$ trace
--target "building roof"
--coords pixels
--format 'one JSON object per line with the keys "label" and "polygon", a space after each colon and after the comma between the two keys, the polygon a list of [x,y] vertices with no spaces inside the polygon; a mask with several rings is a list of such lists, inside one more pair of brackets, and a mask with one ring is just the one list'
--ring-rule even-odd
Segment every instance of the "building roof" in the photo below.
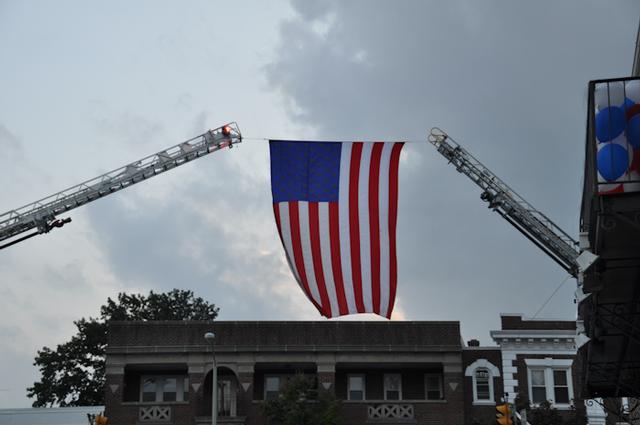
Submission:
{"label": "building roof", "polygon": [[501,313],[501,326],[502,330],[560,330],[575,331],[576,327],[576,321],[540,319],[523,319],[523,314],[509,314]]}
{"label": "building roof", "polygon": [[385,322],[365,321],[218,321],[212,322],[190,321],[158,321],[140,322],[110,322],[107,353],[148,351],[152,346],[154,351],[204,351],[209,347],[203,336],[207,332],[212,331],[216,334],[215,341],[216,351],[337,351],[359,349],[386,351],[390,349],[405,351],[458,351],[462,348],[459,322],[447,321],[430,322],[418,321],[389,321]]}

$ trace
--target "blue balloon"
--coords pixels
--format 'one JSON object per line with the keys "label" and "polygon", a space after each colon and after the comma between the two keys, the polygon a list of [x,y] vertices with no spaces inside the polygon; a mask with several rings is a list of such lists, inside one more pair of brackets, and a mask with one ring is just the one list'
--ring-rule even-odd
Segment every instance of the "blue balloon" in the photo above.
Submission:
{"label": "blue balloon", "polygon": [[596,136],[599,142],[602,143],[610,141],[616,138],[624,131],[625,125],[625,113],[620,107],[611,106],[601,110],[596,114],[595,121],[595,126]]}
{"label": "blue balloon", "polygon": [[614,181],[621,177],[627,170],[629,166],[629,160],[628,151],[620,145],[612,143],[604,146],[597,152],[597,167],[600,174],[605,180],[609,182]]}
{"label": "blue balloon", "polygon": [[629,121],[627,125],[627,134],[626,132],[628,142],[632,145],[634,149],[640,149],[640,114],[636,114]]}
{"label": "blue balloon", "polygon": [[621,107],[624,110],[628,109],[635,105],[635,102],[632,100],[628,98],[625,98],[625,101]]}

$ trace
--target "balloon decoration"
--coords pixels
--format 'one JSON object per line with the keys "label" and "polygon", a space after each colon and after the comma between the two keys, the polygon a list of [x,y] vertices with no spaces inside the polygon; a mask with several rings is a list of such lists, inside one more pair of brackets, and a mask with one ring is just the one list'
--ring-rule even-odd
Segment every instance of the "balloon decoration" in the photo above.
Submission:
{"label": "balloon decoration", "polygon": [[599,193],[609,195],[619,193],[640,191],[640,80],[630,80],[596,84],[595,91],[595,133],[597,144],[597,152],[596,161],[598,173]]}

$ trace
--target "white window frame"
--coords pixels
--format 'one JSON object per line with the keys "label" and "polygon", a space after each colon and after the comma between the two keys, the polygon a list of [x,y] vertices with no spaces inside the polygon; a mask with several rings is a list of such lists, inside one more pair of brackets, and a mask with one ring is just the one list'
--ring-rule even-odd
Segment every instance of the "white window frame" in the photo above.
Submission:
{"label": "white window frame", "polygon": [[[473,378],[473,389],[474,401],[480,403],[493,403],[493,379],[490,371],[486,368],[478,368],[474,371]],[[478,386],[480,383],[478,380],[478,372],[486,373],[487,377],[486,385],[488,386],[488,398],[480,399],[478,392]]]}
{"label": "white window frame", "polygon": [[[384,373],[383,376],[383,394],[384,400],[394,401],[398,401],[403,400],[402,389],[402,374],[400,373]],[[392,377],[390,376],[398,377],[399,384],[398,393],[398,398],[397,400],[393,399],[388,399],[387,396],[387,377]]]}
{"label": "white window frame", "polygon": [[264,375],[263,396],[263,400],[267,401],[267,380],[270,378],[277,378],[278,380],[278,393],[279,395],[281,391],[283,386],[283,377],[282,375],[272,374],[266,374]]}
{"label": "white window frame", "polygon": [[[444,400],[444,379],[442,373],[425,373],[424,378],[425,400],[431,401],[436,400]],[[439,398],[435,399],[431,398],[428,398],[428,392],[429,390],[427,386],[427,377],[437,377],[439,384]]]}
{"label": "white window frame", "polygon": [[[188,396],[189,388],[188,375],[153,375],[142,375],[140,378],[139,402],[148,403],[165,403],[188,402]],[[176,401],[163,401],[164,387],[164,381],[167,379],[176,379]],[[155,401],[143,401],[144,381],[151,378],[155,380],[155,395],[156,393]],[[187,395],[187,399],[185,399],[185,392]]]}
{"label": "white window frame", "polygon": [[[544,359],[525,359],[525,363],[527,367],[527,375],[529,400],[533,401],[532,392],[532,379],[531,374],[532,370],[543,370],[545,375],[545,390],[547,399],[553,406],[559,410],[566,410],[570,409],[573,403],[574,394],[573,390],[572,367],[573,359],[560,359],[546,358]],[[553,372],[559,370],[566,371],[568,393],[569,403],[556,403],[555,398],[555,385]],[[532,402],[533,405],[538,405],[536,404]]]}
{"label": "white window frame", "polygon": [[[472,378],[473,401],[472,405],[495,405],[495,399],[494,392],[495,394],[494,380],[501,376],[500,371],[498,368],[486,359],[478,359],[467,367],[465,370],[465,376]],[[486,369],[489,373],[489,394],[490,398],[488,400],[482,399],[483,400],[478,399],[477,390],[476,369]]]}
{"label": "white window frame", "polygon": [[[527,367],[528,392],[529,396],[530,403],[536,406],[540,404],[534,400],[533,393],[534,392],[533,377],[534,372],[543,372],[544,389],[545,395],[545,400],[549,400],[549,394],[548,381],[549,379],[546,367]],[[542,385],[538,385],[535,387],[542,387]]]}
{"label": "white window frame", "polygon": [[366,379],[365,374],[347,374],[347,399],[352,401],[351,396],[351,378],[361,378],[362,386],[362,400],[352,400],[355,401],[363,401],[367,400],[366,395]]}

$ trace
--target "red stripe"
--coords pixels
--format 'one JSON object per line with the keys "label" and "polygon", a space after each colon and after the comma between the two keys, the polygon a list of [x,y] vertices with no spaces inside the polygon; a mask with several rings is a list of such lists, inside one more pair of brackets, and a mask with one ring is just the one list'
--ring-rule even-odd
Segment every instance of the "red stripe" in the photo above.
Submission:
{"label": "red stripe", "polygon": [[279,209],[279,204],[277,203],[273,203],[273,207],[277,228],[280,238],[281,241],[284,247],[284,241],[282,235],[281,229],[281,225]]}
{"label": "red stripe", "polygon": [[327,317],[332,317],[332,313],[325,282],[322,264],[322,260],[320,240],[319,217],[318,202],[309,202],[309,215],[310,239],[314,272],[320,295],[322,307],[321,314]]}
{"label": "red stripe", "polygon": [[404,143],[394,143],[392,150],[390,159],[389,182],[389,241],[390,245],[389,249],[390,263],[390,284],[389,305],[387,311],[387,318],[390,318],[395,301],[397,281],[396,236],[397,211],[398,195],[398,172],[400,152]]}
{"label": "red stripe", "polygon": [[357,313],[361,313],[365,312],[363,300],[361,268],[360,243],[359,216],[358,194],[359,176],[361,157],[363,146],[363,142],[357,142],[352,145],[349,176],[349,221],[350,239],[351,261],[352,276]]}
{"label": "red stripe", "polygon": [[291,234],[294,262],[306,294],[310,301],[315,305],[318,310],[322,313],[322,309],[313,298],[309,286],[305,270],[301,243],[298,201],[289,201],[290,230]]}
{"label": "red stripe", "polygon": [[338,302],[340,315],[344,315],[349,314],[345,293],[342,272],[339,225],[339,206],[337,202],[329,202],[329,224],[330,248],[331,252],[333,276]]}
{"label": "red stripe", "polygon": [[379,211],[379,180],[380,166],[383,143],[374,143],[371,155],[369,174],[369,223],[370,245],[371,272],[372,286],[372,296],[373,312],[380,315],[380,244]]}

